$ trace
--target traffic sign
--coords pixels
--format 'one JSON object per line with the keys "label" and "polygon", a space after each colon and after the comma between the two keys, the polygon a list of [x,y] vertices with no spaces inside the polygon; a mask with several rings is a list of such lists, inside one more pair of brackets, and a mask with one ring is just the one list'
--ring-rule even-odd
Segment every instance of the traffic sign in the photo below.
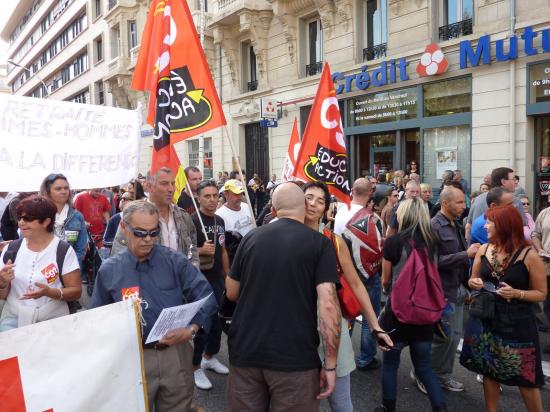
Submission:
{"label": "traffic sign", "polygon": [[260,127],[277,127],[278,125],[277,120],[265,119],[261,119],[260,122]]}

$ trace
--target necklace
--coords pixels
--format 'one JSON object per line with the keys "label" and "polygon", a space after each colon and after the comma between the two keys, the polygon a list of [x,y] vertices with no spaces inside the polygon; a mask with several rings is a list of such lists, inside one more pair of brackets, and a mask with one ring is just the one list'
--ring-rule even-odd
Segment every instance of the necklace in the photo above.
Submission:
{"label": "necklace", "polygon": [[501,263],[498,259],[498,252],[495,246],[491,251],[491,267],[492,269],[491,276],[499,280],[504,274],[503,272],[505,271],[508,265],[510,257],[509,254],[506,254]]}

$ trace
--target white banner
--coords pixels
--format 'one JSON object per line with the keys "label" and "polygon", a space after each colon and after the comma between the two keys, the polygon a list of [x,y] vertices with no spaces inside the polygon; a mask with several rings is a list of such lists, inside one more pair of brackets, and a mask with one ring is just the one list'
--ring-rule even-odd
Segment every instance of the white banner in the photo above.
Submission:
{"label": "white banner", "polygon": [[140,132],[139,112],[110,107],[0,94],[0,186],[0,191],[37,191],[43,179],[50,173],[61,173],[65,175],[73,189],[101,188],[123,184],[129,181],[137,175]]}
{"label": "white banner", "polygon": [[131,299],[106,306],[0,333],[0,410],[15,412],[47,412],[102,411],[111,412],[146,411],[145,379],[142,368],[141,343],[137,318]]}

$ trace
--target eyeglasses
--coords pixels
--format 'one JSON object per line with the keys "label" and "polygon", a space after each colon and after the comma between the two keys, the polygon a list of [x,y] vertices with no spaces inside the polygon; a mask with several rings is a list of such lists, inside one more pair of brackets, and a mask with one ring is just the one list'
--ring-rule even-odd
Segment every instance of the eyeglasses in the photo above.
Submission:
{"label": "eyeglasses", "polygon": [[531,205],[530,204],[529,202],[522,202],[522,205],[527,206]]}
{"label": "eyeglasses", "polygon": [[49,175],[48,175],[45,180],[48,182],[53,182],[58,179],[68,180],[67,179],[63,174],[57,174],[53,173]]}
{"label": "eyeglasses", "polygon": [[147,238],[145,237],[149,236],[152,238],[158,237],[159,236],[161,231],[160,227],[150,230],[146,231],[148,230],[137,229],[128,224],[127,225],[128,227],[136,238]]}
{"label": "eyeglasses", "polygon": [[17,221],[20,221],[21,219],[25,222],[31,222],[39,219],[35,217],[30,215],[20,215],[22,216],[17,216]]}

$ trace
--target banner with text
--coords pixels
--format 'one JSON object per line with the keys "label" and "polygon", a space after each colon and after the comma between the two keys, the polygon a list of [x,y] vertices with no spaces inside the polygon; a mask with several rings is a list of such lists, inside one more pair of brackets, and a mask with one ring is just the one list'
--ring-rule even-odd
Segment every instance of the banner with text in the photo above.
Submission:
{"label": "banner with text", "polygon": [[145,381],[140,350],[141,344],[137,308],[128,300],[103,307],[0,333],[0,410],[13,412],[36,411],[60,412],[87,411],[146,411]]}
{"label": "banner with text", "polygon": [[108,187],[126,183],[137,175],[140,132],[140,123],[137,111],[110,107],[0,94],[0,174],[3,178],[0,183],[0,191],[37,191],[42,180],[50,173],[63,173],[68,179],[72,189],[81,189]]}

